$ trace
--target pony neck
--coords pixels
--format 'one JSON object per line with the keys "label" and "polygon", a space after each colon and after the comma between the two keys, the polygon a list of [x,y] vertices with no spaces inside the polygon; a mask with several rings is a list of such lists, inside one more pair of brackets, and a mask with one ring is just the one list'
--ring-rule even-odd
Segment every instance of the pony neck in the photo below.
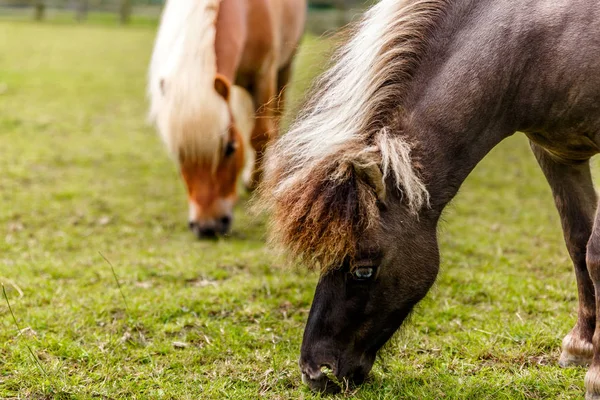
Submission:
{"label": "pony neck", "polygon": [[430,195],[430,207],[439,214],[454,197],[467,177],[480,161],[499,143],[514,132],[503,129],[481,131],[474,129],[469,131],[455,132],[425,129],[419,133],[419,139],[426,147],[419,144],[413,149],[413,162],[417,165],[424,183]]}
{"label": "pony neck", "polygon": [[[413,145],[411,156],[413,164],[418,171],[430,195],[430,204],[433,210],[440,213],[453,198],[466,178],[481,160],[498,144],[517,130],[516,124],[504,110],[510,110],[512,106],[503,100],[479,103],[479,106],[474,106],[475,100],[465,100],[462,94],[435,89],[425,90],[426,94],[412,107],[406,109],[409,120],[405,122],[402,132]],[[490,98],[502,99],[502,87],[488,87]]]}
{"label": "pony neck", "polygon": [[513,40],[491,29],[485,29],[485,22],[477,19],[476,7],[484,7],[487,2],[481,2],[466,11],[460,3],[450,3],[446,11],[446,16],[440,23],[432,37],[429,48],[413,77],[402,104],[402,117],[398,129],[414,147],[411,156],[430,194],[431,208],[440,212],[451,201],[466,178],[475,167],[496,145],[522,127],[520,112],[522,104],[519,83],[514,81],[514,76],[519,76],[527,67],[526,63],[508,63],[498,61],[499,54],[520,54],[519,40]]}

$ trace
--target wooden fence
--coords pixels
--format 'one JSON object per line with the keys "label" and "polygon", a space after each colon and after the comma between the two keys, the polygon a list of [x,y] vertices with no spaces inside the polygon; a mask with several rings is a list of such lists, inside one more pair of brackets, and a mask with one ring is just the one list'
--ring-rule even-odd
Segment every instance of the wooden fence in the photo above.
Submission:
{"label": "wooden fence", "polygon": [[[29,15],[33,18],[40,21],[48,18],[49,12],[72,13],[74,19],[81,22],[86,20],[89,12],[95,12],[114,13],[122,24],[128,23],[133,15],[143,15],[157,20],[164,0],[0,0],[0,16],[13,15]],[[347,24],[373,0],[309,0],[309,7],[308,30],[314,33],[319,34],[334,30],[340,26]]]}

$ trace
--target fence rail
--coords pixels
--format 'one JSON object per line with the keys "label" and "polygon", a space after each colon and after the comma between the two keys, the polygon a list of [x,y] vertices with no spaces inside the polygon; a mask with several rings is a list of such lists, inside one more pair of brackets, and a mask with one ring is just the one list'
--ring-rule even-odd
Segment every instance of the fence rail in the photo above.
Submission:
{"label": "fence rail", "polygon": [[[65,21],[72,20],[83,22],[89,18],[94,20],[106,22],[110,20],[122,23],[128,23],[133,19],[137,22],[142,21],[144,25],[157,24],[164,0],[0,0],[0,16],[4,19],[17,19],[56,20]],[[356,18],[368,3],[363,0],[315,0],[310,2],[307,25],[307,31],[320,35],[334,30]],[[104,13],[102,17],[98,19],[98,13]],[[89,16],[95,14],[96,18]]]}

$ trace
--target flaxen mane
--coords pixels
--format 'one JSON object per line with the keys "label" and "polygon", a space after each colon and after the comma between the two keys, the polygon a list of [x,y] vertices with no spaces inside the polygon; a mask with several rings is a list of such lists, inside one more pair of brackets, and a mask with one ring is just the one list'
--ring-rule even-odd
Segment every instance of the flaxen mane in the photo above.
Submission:
{"label": "flaxen mane", "polygon": [[[272,211],[272,236],[295,257],[326,270],[339,266],[342,261],[355,255],[358,236],[379,224],[378,199],[385,195],[385,183],[393,180],[411,213],[415,214],[429,202],[429,194],[413,167],[410,156],[411,146],[402,138],[402,132],[392,131],[393,121],[401,115],[402,98],[427,46],[426,38],[444,11],[449,0],[383,0],[367,13],[349,42],[336,56],[335,65],[317,82],[317,90],[291,129],[270,149],[265,181],[262,188],[263,200]],[[366,170],[378,172],[367,176],[360,172]]]}
{"label": "flaxen mane", "polygon": [[157,126],[162,138],[170,152],[175,158],[191,161],[205,161],[216,166],[230,120],[227,104],[214,88],[214,81],[217,71],[215,47],[216,19],[220,0],[174,0],[166,3],[151,62],[148,92],[151,100],[150,118]]}

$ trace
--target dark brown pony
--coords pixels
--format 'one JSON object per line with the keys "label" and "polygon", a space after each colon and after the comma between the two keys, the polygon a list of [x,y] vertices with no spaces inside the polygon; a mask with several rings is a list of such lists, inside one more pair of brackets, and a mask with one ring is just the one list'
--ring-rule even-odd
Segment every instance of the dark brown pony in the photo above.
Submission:
{"label": "dark brown pony", "polygon": [[152,102],[150,114],[170,152],[179,163],[181,173],[188,190],[189,214],[189,226],[198,237],[226,233],[231,226],[233,206],[237,196],[237,181],[245,166],[244,181],[248,187],[254,187],[259,178],[264,150],[271,137],[276,136],[278,119],[283,109],[284,91],[290,77],[293,58],[303,30],[307,0],[172,0],[167,2],[163,13],[150,68],[149,91]]}
{"label": "dark brown pony", "polygon": [[270,149],[264,201],[272,210],[273,237],[306,263],[322,269],[303,339],[300,361],[303,379],[313,390],[339,390],[321,369],[328,366],[339,380],[346,379],[359,383],[368,375],[379,349],[390,338],[436,280],[439,263],[437,225],[441,213],[478,162],[503,139],[520,130],[528,136],[535,155],[550,184],[562,222],[567,247],[575,266],[579,295],[579,310],[576,325],[563,341],[561,366],[591,364],[585,380],[587,399],[600,399],[600,327],[597,318],[600,302],[600,218],[597,213],[597,199],[590,175],[589,158],[600,151],[600,8],[596,0],[383,0],[369,11],[346,46],[339,52],[334,67],[319,81],[316,93],[291,129]]}

